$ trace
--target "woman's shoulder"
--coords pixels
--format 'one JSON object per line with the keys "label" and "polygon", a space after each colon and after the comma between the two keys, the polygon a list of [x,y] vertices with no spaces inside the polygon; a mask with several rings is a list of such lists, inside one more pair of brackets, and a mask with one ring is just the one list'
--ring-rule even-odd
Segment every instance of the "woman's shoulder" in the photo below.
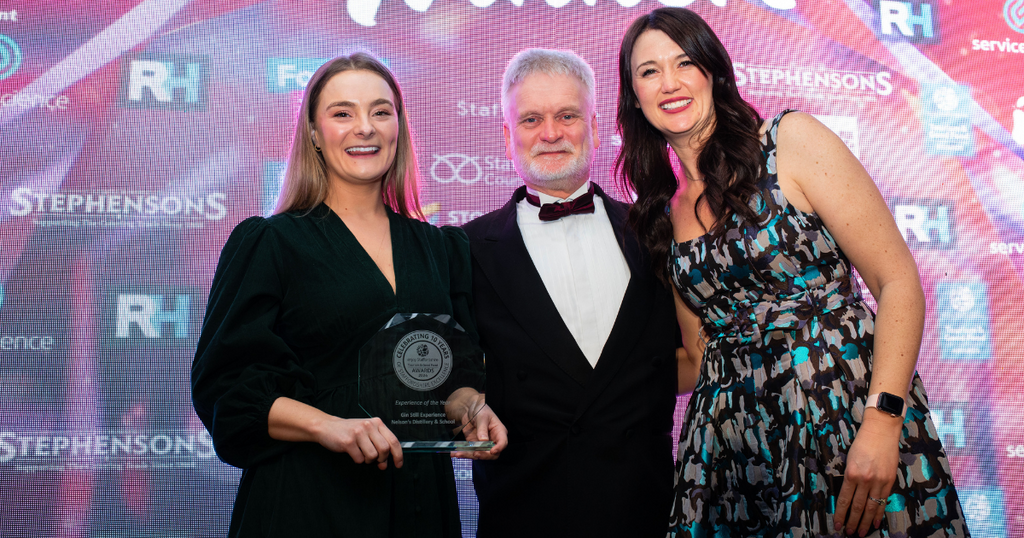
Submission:
{"label": "woman's shoulder", "polygon": [[845,144],[831,129],[809,113],[787,110],[779,114],[772,120],[765,122],[766,126],[762,128],[762,142],[765,155],[772,162],[777,155],[782,155],[788,160],[809,158],[816,159],[832,151],[845,148]]}
{"label": "woman's shoulder", "polygon": [[257,216],[251,216],[242,221],[235,226],[229,238],[226,247],[235,244],[248,244],[254,247],[261,244],[280,242],[297,233],[302,226],[301,221],[307,216],[300,212],[290,212],[288,213],[276,214],[269,217]]}
{"label": "woman's shoulder", "polygon": [[235,225],[229,237],[228,244],[231,244],[232,242],[248,238],[250,239],[261,236],[267,229],[267,219],[261,216],[251,216]]}
{"label": "woman's shoulder", "polygon": [[287,235],[307,233],[309,226],[317,226],[331,217],[331,211],[324,203],[310,209],[289,211],[272,215],[263,219],[263,224],[267,230],[279,234]]}
{"label": "woman's shoulder", "polygon": [[449,245],[453,243],[464,243],[468,245],[468,237],[465,231],[458,227],[449,225],[438,226],[418,219],[398,215],[398,218],[416,235],[431,242],[439,242]]}
{"label": "woman's shoulder", "polygon": [[772,141],[781,138],[794,141],[811,140],[826,136],[830,138],[835,138],[832,130],[813,115],[805,112],[794,110],[785,110],[770,120],[766,120],[762,126],[761,131],[762,137],[767,133]]}
{"label": "woman's shoulder", "polygon": [[228,256],[233,257],[242,253],[258,251],[265,242],[265,237],[270,226],[267,218],[259,216],[251,216],[235,225],[222,249],[222,257]]}
{"label": "woman's shoulder", "polygon": [[777,134],[784,124],[786,130],[800,129],[799,125],[809,122],[819,123],[812,114],[793,109],[785,109],[772,118],[764,120],[759,130],[759,134],[763,142],[767,138],[771,140],[777,139]]}

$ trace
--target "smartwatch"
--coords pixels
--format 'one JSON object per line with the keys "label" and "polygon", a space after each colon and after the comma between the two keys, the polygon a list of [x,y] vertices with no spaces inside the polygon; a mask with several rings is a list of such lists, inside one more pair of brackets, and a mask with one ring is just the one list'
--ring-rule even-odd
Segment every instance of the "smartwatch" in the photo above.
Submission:
{"label": "smartwatch", "polygon": [[889,414],[893,417],[899,416],[905,418],[906,414],[906,407],[904,399],[898,396],[885,392],[881,392],[875,394],[869,395],[866,402],[865,407],[874,407],[881,411]]}

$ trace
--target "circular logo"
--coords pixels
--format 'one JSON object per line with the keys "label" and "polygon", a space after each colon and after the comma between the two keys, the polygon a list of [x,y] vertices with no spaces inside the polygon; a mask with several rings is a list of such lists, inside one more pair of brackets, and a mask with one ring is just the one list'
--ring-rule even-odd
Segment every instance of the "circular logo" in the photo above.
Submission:
{"label": "circular logo", "polygon": [[991,515],[991,507],[985,495],[981,494],[975,494],[971,496],[964,496],[967,498],[962,500],[964,513],[973,520],[978,521],[983,521]]}
{"label": "circular logo", "polygon": [[484,170],[478,161],[478,157],[459,154],[435,155],[433,164],[430,169],[430,173],[434,180],[440,183],[450,183],[454,181],[465,184],[473,184],[484,177]]}
{"label": "circular logo", "polygon": [[418,391],[428,391],[438,388],[448,377],[451,372],[453,362],[451,349],[446,341],[438,334],[428,330],[420,330],[409,333],[401,339],[395,349],[393,359],[394,371],[402,383],[411,389]]}
{"label": "circular logo", "polygon": [[21,51],[16,42],[7,36],[0,34],[0,80],[6,79],[17,71],[21,64],[22,58]]}
{"label": "circular logo", "polygon": [[935,89],[932,95],[932,100],[938,110],[949,111],[953,111],[958,108],[960,100],[954,88],[946,87],[941,87],[936,89]]}
{"label": "circular logo", "polygon": [[953,290],[949,298],[950,307],[957,312],[967,312],[974,308],[975,304],[974,292],[968,287],[964,286]]}
{"label": "circular logo", "polygon": [[1004,5],[1004,19],[1010,28],[1019,33],[1024,33],[1024,0],[1008,0]]}

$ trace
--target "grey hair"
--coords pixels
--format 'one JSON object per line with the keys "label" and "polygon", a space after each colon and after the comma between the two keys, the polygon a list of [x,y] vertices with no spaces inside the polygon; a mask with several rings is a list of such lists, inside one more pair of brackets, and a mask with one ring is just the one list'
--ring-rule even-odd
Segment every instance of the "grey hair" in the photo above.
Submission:
{"label": "grey hair", "polygon": [[577,78],[583,85],[586,96],[586,103],[592,113],[596,110],[596,101],[595,78],[593,70],[587,62],[571,50],[560,50],[532,48],[521,51],[511,59],[504,73],[501,94],[501,104],[504,117],[505,111],[510,110],[509,93],[513,86],[532,74],[541,73],[552,75],[558,74],[571,76]]}

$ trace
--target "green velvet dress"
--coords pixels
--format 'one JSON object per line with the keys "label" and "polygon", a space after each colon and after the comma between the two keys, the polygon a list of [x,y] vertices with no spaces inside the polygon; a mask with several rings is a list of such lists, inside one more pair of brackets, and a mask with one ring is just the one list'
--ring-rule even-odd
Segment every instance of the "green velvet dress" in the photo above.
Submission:
{"label": "green velvet dress", "polygon": [[461,533],[453,469],[448,454],[406,454],[403,468],[380,471],[375,465],[355,464],[346,453],[332,453],[318,444],[277,441],[268,436],[268,410],[278,397],[290,397],[342,418],[365,417],[357,402],[357,365],[359,348],[397,312],[449,313],[475,337],[470,310],[470,265],[468,240],[460,228],[439,228],[389,212],[397,294],[339,217],[323,203],[308,214],[295,213],[247,219],[236,227],[224,247],[214,279],[192,371],[192,393],[195,409],[212,436],[218,456],[227,463],[243,469],[228,536],[459,537]]}

